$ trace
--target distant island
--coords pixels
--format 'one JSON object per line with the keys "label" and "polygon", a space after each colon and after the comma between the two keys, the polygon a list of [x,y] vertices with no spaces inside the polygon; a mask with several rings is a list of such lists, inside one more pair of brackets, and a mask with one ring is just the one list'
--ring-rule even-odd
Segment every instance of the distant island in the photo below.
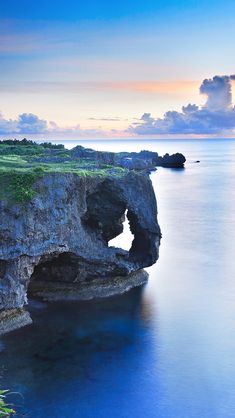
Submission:
{"label": "distant island", "polygon": [[[30,316],[25,307],[28,295],[38,296],[46,300],[75,300],[102,297],[124,292],[133,287],[145,283],[148,275],[142,269],[155,263],[158,257],[161,234],[157,219],[157,205],[149,174],[156,166],[173,167],[183,167],[186,158],[181,154],[160,156],[156,153],[148,151],[137,153],[117,153],[96,151],[79,146],[69,150],[62,145],[54,145],[50,143],[39,144],[25,139],[24,141],[8,140],[0,142],[0,180],[1,184],[0,195],[1,218],[0,223],[0,272],[1,278],[0,301],[0,333],[4,333],[32,322]],[[127,215],[134,238],[129,251],[109,246],[109,241],[123,232],[123,223]]]}

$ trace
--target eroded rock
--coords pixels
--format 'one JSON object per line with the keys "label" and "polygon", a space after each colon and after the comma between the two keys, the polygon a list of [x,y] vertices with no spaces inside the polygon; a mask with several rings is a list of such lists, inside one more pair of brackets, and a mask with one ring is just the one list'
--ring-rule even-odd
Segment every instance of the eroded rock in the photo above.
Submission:
{"label": "eroded rock", "polygon": [[[143,268],[151,265],[157,260],[160,240],[160,230],[157,220],[157,205],[151,182],[147,174],[141,173],[129,172],[118,178],[114,176],[105,177],[93,176],[84,177],[74,174],[56,173],[46,174],[35,183],[34,188],[38,193],[30,202],[13,205],[4,200],[0,201],[1,216],[0,221],[1,244],[0,251],[0,312],[19,312],[22,317],[22,309],[27,302],[27,294],[29,286],[31,293],[53,299],[53,292],[62,298],[62,289],[71,289],[74,285],[73,297],[77,291],[78,299],[86,294],[90,297],[99,296],[98,286],[99,282],[105,291],[100,291],[100,296],[106,296],[146,281],[146,276],[135,274]],[[124,216],[126,211],[134,238],[129,251],[108,246],[108,242],[122,232]]]}

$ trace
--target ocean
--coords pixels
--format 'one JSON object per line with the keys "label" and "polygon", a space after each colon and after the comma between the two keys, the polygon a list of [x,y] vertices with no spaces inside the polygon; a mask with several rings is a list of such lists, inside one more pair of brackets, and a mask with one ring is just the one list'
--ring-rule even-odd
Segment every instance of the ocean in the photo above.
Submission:
{"label": "ocean", "polygon": [[[158,202],[158,218],[162,233],[159,261],[148,269],[149,281],[144,288],[134,289],[122,296],[76,303],[51,303],[30,301],[29,307],[34,324],[0,338],[1,379],[0,385],[14,392],[9,399],[17,406],[17,417],[46,418],[234,418],[235,414],[235,239],[235,140],[221,139],[187,140],[127,141],[63,141],[70,147],[79,144],[101,150],[120,151],[136,151],[144,149],[165,153],[181,152],[188,158],[184,169],[159,168],[151,176]],[[126,224],[125,231],[116,241],[125,248],[131,245],[130,233]]]}

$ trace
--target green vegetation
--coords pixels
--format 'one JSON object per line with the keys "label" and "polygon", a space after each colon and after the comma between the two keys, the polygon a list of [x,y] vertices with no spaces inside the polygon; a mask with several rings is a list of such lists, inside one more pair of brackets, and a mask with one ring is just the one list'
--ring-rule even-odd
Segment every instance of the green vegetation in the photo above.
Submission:
{"label": "green vegetation", "polygon": [[28,140],[25,138],[21,140],[13,139],[4,140],[0,141],[0,144],[3,145],[16,145],[17,147],[26,146],[31,146],[47,148],[52,149],[64,149],[64,145],[62,144],[53,144],[49,142],[40,143],[40,144],[37,143],[31,140]]}
{"label": "green vegetation", "polygon": [[120,177],[126,173],[126,169],[119,167],[115,167],[108,164],[100,164],[91,158],[82,158],[74,157],[70,150],[65,149],[63,145],[54,145],[50,143],[45,143],[39,144],[25,139],[21,141],[11,140],[0,141],[0,199],[6,199],[12,203],[23,203],[31,200],[37,194],[38,188],[33,187],[36,181],[49,173],[71,173],[83,177],[89,177],[98,176],[103,177],[112,175]]}
{"label": "green vegetation", "polygon": [[7,390],[0,390],[0,418],[7,417],[11,417],[15,412],[6,402],[6,396],[8,392]]}
{"label": "green vegetation", "polygon": [[13,171],[7,174],[5,173],[0,173],[0,180],[2,187],[1,186],[0,197],[2,198],[7,197],[10,201],[22,203],[31,200],[36,194],[32,187],[36,180],[36,179],[41,175],[35,172],[22,173],[18,173]]}
{"label": "green vegetation", "polygon": [[112,167],[112,165],[108,164],[101,164],[101,168],[104,169],[111,169]]}

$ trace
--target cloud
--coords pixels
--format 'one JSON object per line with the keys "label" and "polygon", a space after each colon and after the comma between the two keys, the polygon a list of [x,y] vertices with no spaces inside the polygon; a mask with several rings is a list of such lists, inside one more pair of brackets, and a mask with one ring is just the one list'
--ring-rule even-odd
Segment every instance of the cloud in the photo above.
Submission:
{"label": "cloud", "polygon": [[211,79],[205,79],[200,87],[200,93],[207,96],[207,101],[205,107],[212,110],[221,110],[230,108],[232,104],[232,100],[231,81],[235,79],[235,74],[230,76],[216,76]]}
{"label": "cloud", "polygon": [[105,131],[101,129],[83,129],[78,123],[74,126],[62,127],[59,126],[53,121],[48,122],[31,113],[25,113],[21,114],[15,119],[7,119],[3,117],[0,112],[0,136],[8,136],[12,137],[12,135],[16,136],[27,135],[41,135],[45,136],[49,138],[58,137],[70,137],[74,138],[81,137],[88,138],[118,136],[125,133],[120,131],[113,129],[109,131]]}
{"label": "cloud", "polygon": [[200,107],[194,104],[190,104],[183,106],[181,112],[175,111],[170,111],[166,112],[163,118],[153,118],[150,113],[144,113],[138,122],[133,124],[128,128],[128,132],[133,134],[146,135],[169,134],[211,134],[232,133],[235,128],[235,108],[232,104],[232,93],[231,82],[235,79],[235,75],[229,76],[216,76],[211,79],[205,79],[200,87],[200,93],[206,96],[206,102],[204,106]]}
{"label": "cloud", "polygon": [[19,114],[18,123],[19,133],[21,133],[34,134],[47,132],[48,128],[47,123],[45,120],[39,119],[36,115],[29,113],[30,114],[24,113],[20,115]]}
{"label": "cloud", "polygon": [[[216,76],[211,79],[205,79],[200,86],[200,93],[206,96],[205,105],[200,107],[195,104],[190,103],[182,107],[182,111],[170,111],[166,112],[163,118],[155,118],[149,113],[144,113],[141,118],[134,122],[125,132],[120,130],[109,130],[105,131],[100,128],[94,129],[84,129],[78,124],[66,127],[60,127],[54,121],[49,122],[31,113],[22,113],[15,119],[6,119],[0,114],[0,135],[5,135],[9,136],[16,135],[42,135],[48,137],[82,137],[86,138],[99,137],[117,137],[141,135],[161,135],[165,134],[178,135],[232,135],[235,131],[235,107],[232,103],[232,92],[231,83],[235,79],[235,75],[229,76]],[[102,118],[97,120],[119,121],[119,118]],[[96,118],[90,118],[90,120],[96,120]]]}
{"label": "cloud", "polygon": [[33,134],[46,133],[48,130],[48,126],[46,121],[41,119],[37,116],[31,113],[24,113],[19,115],[17,119],[13,120],[14,119],[5,119],[0,113],[0,134],[4,135],[7,134]]}
{"label": "cloud", "polygon": [[[88,119],[88,120],[97,121],[103,121],[114,122],[123,120],[122,118],[118,117],[107,117],[99,118],[91,117],[89,118]],[[123,119],[126,120],[128,119]]]}

